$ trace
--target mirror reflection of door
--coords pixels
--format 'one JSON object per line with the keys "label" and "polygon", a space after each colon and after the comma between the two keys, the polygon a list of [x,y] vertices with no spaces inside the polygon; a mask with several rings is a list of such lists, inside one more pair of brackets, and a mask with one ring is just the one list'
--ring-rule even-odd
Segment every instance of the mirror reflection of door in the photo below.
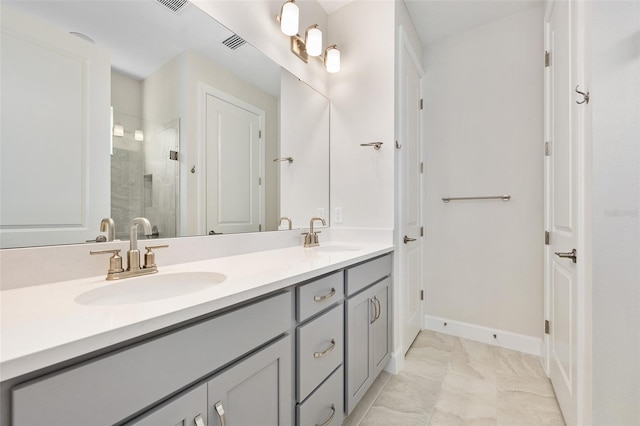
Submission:
{"label": "mirror reflection of door", "polygon": [[206,151],[206,228],[209,235],[224,233],[251,232],[260,231],[264,220],[264,192],[262,182],[263,171],[264,147],[261,136],[265,112],[256,107],[215,90],[206,94],[206,124],[205,129]]}

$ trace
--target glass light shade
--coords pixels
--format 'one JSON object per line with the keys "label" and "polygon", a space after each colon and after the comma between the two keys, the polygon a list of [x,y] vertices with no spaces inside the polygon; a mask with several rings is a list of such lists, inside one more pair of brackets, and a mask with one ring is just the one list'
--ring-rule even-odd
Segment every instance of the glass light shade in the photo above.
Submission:
{"label": "glass light shade", "polygon": [[297,5],[292,1],[288,1],[282,5],[280,18],[281,30],[285,35],[292,36],[296,35],[298,33],[299,19],[299,9]]}
{"label": "glass light shade", "polygon": [[142,130],[135,130],[134,133],[134,139],[137,141],[144,141],[144,134]]}
{"label": "glass light shade", "polygon": [[306,39],[305,43],[306,49],[308,56],[316,57],[322,55],[322,31],[314,26],[307,29],[306,34]]}
{"label": "glass light shade", "polygon": [[328,47],[325,53],[325,67],[328,73],[336,73],[340,71],[340,52],[335,45]]}
{"label": "glass light shade", "polygon": [[124,135],[124,127],[121,125],[114,125],[113,128],[113,136],[119,137],[123,137]]}

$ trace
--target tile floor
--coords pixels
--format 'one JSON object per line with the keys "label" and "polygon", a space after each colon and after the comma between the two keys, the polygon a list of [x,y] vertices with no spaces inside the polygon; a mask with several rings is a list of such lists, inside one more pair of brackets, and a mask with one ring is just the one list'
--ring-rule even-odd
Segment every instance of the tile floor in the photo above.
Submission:
{"label": "tile floor", "polygon": [[565,425],[550,383],[543,371],[539,357],[430,331],[421,331],[407,354],[404,370],[395,376],[383,371],[345,422],[345,426],[394,425],[405,426],[420,425]]}

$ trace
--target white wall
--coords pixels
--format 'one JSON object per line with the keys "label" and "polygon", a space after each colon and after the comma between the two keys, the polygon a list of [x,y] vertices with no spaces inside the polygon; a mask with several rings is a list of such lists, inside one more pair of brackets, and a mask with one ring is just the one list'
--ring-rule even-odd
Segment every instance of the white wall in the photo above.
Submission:
{"label": "white wall", "polygon": [[[332,219],[331,227],[389,229],[394,227],[394,58],[395,38],[394,1],[358,1],[350,3],[330,15],[329,24],[331,37],[341,48],[342,67],[340,72],[330,76],[329,95],[332,102],[331,119],[331,181],[330,190],[332,211],[336,208],[343,208],[343,223],[339,224]],[[360,143],[367,143],[380,140],[385,144],[378,152],[371,147],[361,147]]]}
{"label": "white wall", "polygon": [[593,423],[597,425],[611,424],[624,425],[640,425],[640,166],[640,2],[636,1],[610,2],[593,2],[592,41],[592,60],[593,82],[590,89],[592,95],[593,151],[593,279],[592,313],[593,398]]}
{"label": "white wall", "polygon": [[[427,46],[424,51],[425,146],[426,200],[425,254],[426,314],[486,327],[541,338],[543,318],[543,77],[541,61],[543,49],[542,7],[522,12]],[[474,196],[511,194],[511,201],[462,201],[445,204],[440,200],[444,196]]]}

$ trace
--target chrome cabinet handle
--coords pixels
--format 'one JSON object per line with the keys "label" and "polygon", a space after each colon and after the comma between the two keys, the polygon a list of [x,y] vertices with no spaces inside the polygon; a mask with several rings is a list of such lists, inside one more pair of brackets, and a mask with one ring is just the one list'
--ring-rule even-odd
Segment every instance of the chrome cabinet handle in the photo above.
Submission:
{"label": "chrome cabinet handle", "polygon": [[316,424],[316,426],[328,426],[332,421],[334,417],[336,412],[335,406],[333,403],[331,406],[331,410],[332,412],[329,418],[324,422],[320,424]]}
{"label": "chrome cabinet handle", "polygon": [[320,358],[325,356],[330,353],[334,350],[336,345],[335,340],[336,339],[331,339],[331,343],[329,347],[324,351],[320,352],[314,352],[314,358]]}
{"label": "chrome cabinet handle", "polygon": [[336,292],[335,288],[331,288],[331,291],[328,293],[324,295],[320,296],[314,296],[314,301],[317,302],[321,302],[328,299],[332,297],[336,294]]}
{"label": "chrome cabinet handle", "polygon": [[294,160],[292,157],[280,157],[282,158],[277,158],[272,161],[274,162],[287,162],[291,164]]}
{"label": "chrome cabinet handle", "polygon": [[409,242],[413,242],[417,240],[415,238],[411,238],[405,235],[403,240],[405,245],[406,244]]}
{"label": "chrome cabinet handle", "polygon": [[572,259],[573,263],[577,263],[577,252],[575,248],[570,252],[555,252],[555,254],[561,258],[568,258]]}
{"label": "chrome cabinet handle", "polygon": [[194,422],[196,426],[206,426],[201,414],[199,414],[194,418]]}
{"label": "chrome cabinet handle", "polygon": [[374,300],[373,299],[369,299],[369,301],[373,306],[373,313],[374,311],[373,317],[370,321],[370,324],[372,324],[376,321],[377,311],[377,306]]}
{"label": "chrome cabinet handle", "polygon": [[226,426],[226,418],[223,406],[221,401],[217,401],[219,402],[215,403],[214,407],[219,417],[220,422],[220,426]]}
{"label": "chrome cabinet handle", "polygon": [[375,320],[377,320],[380,318],[381,312],[381,306],[380,302],[377,298],[377,296],[374,296],[374,300],[377,306],[376,312],[377,311],[376,315]]}

